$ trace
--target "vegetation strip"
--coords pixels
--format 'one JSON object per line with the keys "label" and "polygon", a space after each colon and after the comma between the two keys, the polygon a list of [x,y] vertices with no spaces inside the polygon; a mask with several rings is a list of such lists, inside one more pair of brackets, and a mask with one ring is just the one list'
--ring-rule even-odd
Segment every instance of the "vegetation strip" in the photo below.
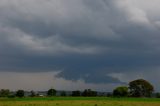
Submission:
{"label": "vegetation strip", "polygon": [[35,96],[35,98],[31,97],[27,97],[25,98],[1,98],[0,101],[61,101],[65,100],[66,101],[71,101],[69,100],[74,101],[80,100],[89,101],[87,100],[92,101],[128,101],[132,102],[130,101],[136,102],[134,101],[143,102],[160,102],[160,99],[158,98],[116,98],[100,97],[40,97],[36,98]]}

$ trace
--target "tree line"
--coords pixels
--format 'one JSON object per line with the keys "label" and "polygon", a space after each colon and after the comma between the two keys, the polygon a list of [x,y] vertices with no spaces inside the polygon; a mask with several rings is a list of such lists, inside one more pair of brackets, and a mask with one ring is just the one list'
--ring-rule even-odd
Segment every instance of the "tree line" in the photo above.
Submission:
{"label": "tree line", "polygon": [[[25,95],[25,91],[23,90],[17,90],[16,92],[12,93],[10,90],[6,89],[1,89],[0,92],[0,97],[11,97],[9,98],[18,97],[24,97]],[[97,96],[97,92],[95,91],[90,90],[92,89],[86,89],[82,92],[77,90],[78,91],[72,91],[71,95],[68,96],[70,96],[79,97],[77,96],[91,97]],[[46,92],[46,96],[51,97],[56,96],[57,91],[54,89],[50,89]],[[27,96],[32,97],[36,97],[45,96],[40,94],[39,94],[33,91],[30,91],[30,95]],[[62,91],[59,96],[67,96],[67,93],[64,91]]]}
{"label": "tree line", "polygon": [[[112,93],[108,93],[107,95],[100,95],[102,96],[119,97],[151,97],[153,93],[154,89],[153,85],[149,82],[143,79],[138,79],[133,81],[132,81],[126,86],[120,86],[115,88]],[[100,96],[97,91],[94,91],[90,89],[86,89],[83,91],[78,91],[80,90],[72,91],[70,95],[66,95],[68,94],[64,91],[61,92],[59,96],[71,96],[76,97],[80,96],[87,97],[91,97]],[[23,90],[18,90],[14,93],[11,93],[10,90],[6,89],[1,89],[0,92],[0,97],[24,97],[25,95],[25,91]],[[54,89],[50,89],[46,92],[46,96],[50,97],[55,96],[56,96],[57,91]],[[31,97],[42,96],[44,95],[42,95],[37,94],[33,91],[31,91],[29,96]],[[155,96],[158,98],[160,98],[160,93],[157,93]]]}
{"label": "tree line", "polygon": [[154,90],[154,89],[153,85],[149,82],[143,79],[139,79],[129,82],[128,87],[126,86],[122,86],[118,87],[113,90],[113,96],[118,97],[151,97]]}

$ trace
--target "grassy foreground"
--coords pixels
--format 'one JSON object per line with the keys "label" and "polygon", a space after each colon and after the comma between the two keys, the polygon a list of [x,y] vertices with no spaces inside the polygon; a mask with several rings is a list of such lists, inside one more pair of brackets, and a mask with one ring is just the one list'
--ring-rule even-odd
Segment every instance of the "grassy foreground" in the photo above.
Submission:
{"label": "grassy foreground", "polygon": [[156,99],[138,98],[115,98],[97,97],[76,97],[55,97],[51,98],[10,98],[12,99],[5,98],[1,98],[0,101],[0,106],[160,106],[160,99]]}

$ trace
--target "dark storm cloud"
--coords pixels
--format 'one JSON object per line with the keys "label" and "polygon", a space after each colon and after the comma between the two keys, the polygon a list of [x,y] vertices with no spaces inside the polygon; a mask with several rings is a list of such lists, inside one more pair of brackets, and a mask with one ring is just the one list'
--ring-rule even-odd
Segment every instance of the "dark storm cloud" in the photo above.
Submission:
{"label": "dark storm cloud", "polygon": [[[154,11],[154,8],[147,8],[147,3],[143,6],[143,0],[138,1],[124,0],[58,0],[11,0],[13,1],[3,0],[0,3],[0,59],[0,71],[27,72],[54,71],[61,71],[56,77],[62,77],[68,80],[77,80],[82,79],[89,83],[120,83],[119,79],[109,76],[109,74],[114,73],[132,72],[140,69],[144,70],[147,67],[157,67],[160,65],[159,56],[159,39],[160,39],[159,35],[160,21],[156,13],[146,11]],[[156,5],[158,1],[155,0]],[[151,4],[150,1],[147,2]]]}

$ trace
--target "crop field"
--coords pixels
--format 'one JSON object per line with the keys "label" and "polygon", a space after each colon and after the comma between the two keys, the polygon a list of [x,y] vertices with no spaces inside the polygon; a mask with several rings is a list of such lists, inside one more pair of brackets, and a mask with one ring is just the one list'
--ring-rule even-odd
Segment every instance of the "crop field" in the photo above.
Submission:
{"label": "crop field", "polygon": [[160,106],[160,99],[144,98],[116,98],[98,97],[53,97],[51,98],[1,98],[0,101],[0,106]]}

